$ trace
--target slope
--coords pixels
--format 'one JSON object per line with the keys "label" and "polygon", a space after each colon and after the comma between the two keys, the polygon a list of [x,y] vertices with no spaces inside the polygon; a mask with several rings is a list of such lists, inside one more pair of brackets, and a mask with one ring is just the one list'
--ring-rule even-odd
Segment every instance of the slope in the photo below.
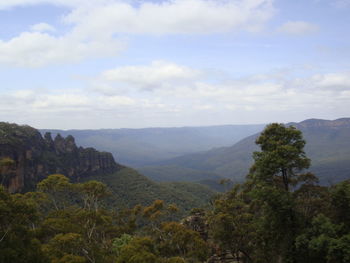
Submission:
{"label": "slope", "polygon": [[160,199],[165,201],[169,204],[176,204],[180,209],[182,213],[187,212],[193,208],[207,206],[212,198],[218,193],[203,185],[192,183],[156,183],[134,170],[130,168],[124,168],[112,174],[91,176],[84,178],[84,181],[91,180],[97,180],[106,184],[112,192],[109,202],[116,207],[131,207],[138,204],[145,205],[150,205],[155,200]]}
{"label": "slope", "polygon": [[64,136],[70,135],[74,136],[78,145],[85,147],[93,147],[98,150],[111,152],[118,161],[123,164],[134,167],[146,166],[159,161],[172,158],[186,154],[202,151],[206,151],[212,148],[232,145],[248,135],[250,135],[262,130],[265,125],[225,125],[221,126],[195,127],[167,128],[126,129],[81,130],[70,130],[66,131],[60,130],[41,130],[42,133],[49,131],[54,135],[58,133]]}
{"label": "slope", "polygon": [[[312,161],[312,166],[310,170],[314,172],[319,176],[322,183],[335,183],[350,177],[350,118],[343,118],[332,121],[312,119],[297,123],[289,123],[301,130],[307,143],[305,149],[307,155]],[[254,140],[260,135],[256,134],[244,139],[230,147],[224,147],[200,153],[182,156],[158,163],[158,166],[154,166],[154,170],[159,166],[175,167],[180,172],[178,167],[192,169],[209,173],[214,173],[218,175],[226,177],[238,182],[242,181],[247,173],[252,163],[252,152],[258,150]],[[185,175],[179,173],[178,175],[179,179]],[[152,173],[149,166],[147,174]],[[171,173],[171,171],[164,171],[164,173]]]}
{"label": "slope", "polygon": [[92,148],[84,148],[76,146],[74,138],[70,135],[65,138],[57,134],[54,140],[48,132],[42,137],[39,131],[29,126],[22,126],[0,122],[0,160],[10,159],[12,164],[6,169],[0,168],[0,182],[11,192],[25,192],[34,190],[36,184],[51,174],[58,173],[65,175],[73,182],[80,182],[94,179],[106,183],[112,193],[110,204],[116,207],[130,207],[137,204],[150,205],[154,200],[161,199],[169,203],[175,203],[183,211],[187,211],[191,208],[205,206],[216,192],[203,185],[193,184],[162,184],[156,183],[132,169],[118,164],[110,153],[104,152],[99,152]]}

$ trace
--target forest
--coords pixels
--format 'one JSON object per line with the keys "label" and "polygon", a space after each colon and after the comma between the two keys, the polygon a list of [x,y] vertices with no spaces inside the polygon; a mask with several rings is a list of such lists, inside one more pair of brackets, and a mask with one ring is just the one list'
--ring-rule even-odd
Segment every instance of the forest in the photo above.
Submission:
{"label": "forest", "polygon": [[[308,172],[311,160],[306,156],[304,149],[306,143],[301,132],[294,127],[275,123],[267,126],[257,139],[256,143],[260,150],[253,153],[254,163],[249,170],[243,183],[234,185],[231,189],[213,198],[206,206],[192,209],[187,216],[179,215],[180,209],[175,205],[158,199],[149,205],[136,205],[131,207],[119,206],[106,201],[113,194],[107,185],[95,180],[83,182],[70,182],[69,178],[61,174],[53,174],[38,183],[35,191],[23,193],[10,194],[4,187],[0,187],[0,262],[59,263],[198,263],[206,262],[211,263],[238,262],[251,263],[350,263],[350,180],[345,181],[329,186],[320,185],[316,174]],[[11,159],[4,158],[0,162],[1,175],[14,164]]]}

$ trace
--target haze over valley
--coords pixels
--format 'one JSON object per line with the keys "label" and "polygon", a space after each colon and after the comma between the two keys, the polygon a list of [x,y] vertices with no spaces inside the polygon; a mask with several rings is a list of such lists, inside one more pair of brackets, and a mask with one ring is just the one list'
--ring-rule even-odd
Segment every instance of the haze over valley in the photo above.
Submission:
{"label": "haze over valley", "polygon": [[0,263],[350,263],[350,0],[12,0],[0,0]]}

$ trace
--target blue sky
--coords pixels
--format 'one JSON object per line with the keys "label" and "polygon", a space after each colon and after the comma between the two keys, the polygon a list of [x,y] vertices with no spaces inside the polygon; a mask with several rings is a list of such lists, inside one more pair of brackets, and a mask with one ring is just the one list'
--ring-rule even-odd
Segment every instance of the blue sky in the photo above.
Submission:
{"label": "blue sky", "polygon": [[258,123],[299,121],[309,118],[319,118],[332,119],[349,116],[350,94],[350,0],[165,0],[161,1],[109,0],[1,0],[0,7],[0,120],[31,125],[38,128],[60,128],[65,129],[173,126],[187,126]]}

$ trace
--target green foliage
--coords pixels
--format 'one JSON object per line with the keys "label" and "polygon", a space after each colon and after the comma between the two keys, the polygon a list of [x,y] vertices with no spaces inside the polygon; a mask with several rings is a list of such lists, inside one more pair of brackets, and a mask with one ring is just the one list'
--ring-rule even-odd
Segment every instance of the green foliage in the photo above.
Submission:
{"label": "green foliage", "polygon": [[82,256],[84,247],[83,243],[83,239],[82,235],[75,233],[67,233],[65,234],[61,233],[56,235],[44,246],[44,250],[46,254],[47,254],[51,261],[56,262],[65,262],[62,260],[68,260],[72,262],[86,262]]}
{"label": "green foliage", "polygon": [[88,182],[81,184],[77,186],[82,197],[84,202],[84,208],[90,211],[93,210],[98,211],[99,205],[98,207],[99,202],[110,194],[108,190],[106,185],[100,182],[96,181],[88,181]]}
{"label": "green foliage", "polygon": [[110,192],[107,202],[109,206],[129,208],[140,204],[146,206],[151,205],[155,200],[159,199],[163,200],[167,203],[175,204],[179,209],[179,215],[184,215],[189,212],[192,208],[207,206],[211,199],[215,196],[216,192],[212,191],[207,187],[199,184],[189,183],[156,183],[152,181],[130,168],[124,168],[113,174],[87,177],[83,180],[96,180],[108,185]]}
{"label": "green foliage", "polygon": [[26,263],[45,262],[45,258],[42,252],[40,242],[36,237],[36,225],[39,219],[36,207],[18,195],[9,195],[1,185],[0,187],[0,263],[6,263],[11,262]]}
{"label": "green foliage", "polygon": [[[17,262],[62,263],[205,263],[214,250],[217,255],[232,254],[239,262],[250,263],[346,263],[350,261],[350,182],[346,181],[330,187],[322,187],[317,184],[317,179],[312,173],[303,173],[303,169],[308,167],[309,161],[304,152],[305,143],[300,132],[294,128],[278,124],[272,124],[267,127],[257,141],[262,150],[253,154],[255,162],[244,184],[234,186],[231,190],[218,196],[214,202],[213,207],[204,205],[210,202],[211,192],[206,186],[190,183],[175,183],[157,184],[136,173],[134,170],[125,168],[110,176],[97,176],[88,178],[97,180],[72,183],[65,176],[58,174],[51,175],[38,184],[37,191],[24,194],[9,194],[0,186],[0,263]],[[179,223],[173,221],[176,216],[198,205],[199,208],[192,209],[192,215]],[[10,161],[2,166],[12,165]]]}
{"label": "green foliage", "polygon": [[40,134],[36,129],[26,125],[20,126],[16,124],[12,124],[3,122],[0,122],[0,144],[9,144],[18,146],[19,145],[25,145],[36,137],[41,135]]}
{"label": "green foliage", "polygon": [[332,187],[331,186],[330,193],[332,207],[334,207],[334,213],[333,217],[334,217],[336,223],[345,225],[347,231],[350,231],[350,182],[349,180],[340,183]]}
{"label": "green foliage", "polygon": [[[306,154],[312,161],[310,171],[317,175],[320,181],[324,185],[329,185],[349,179],[350,169],[350,132],[349,119],[338,121],[323,121],[313,124],[313,120],[308,120],[301,123],[292,124],[303,132],[303,136],[307,142],[305,149]],[[222,147],[203,152],[184,155],[166,161],[160,162],[155,166],[151,167],[157,178],[162,177],[161,173],[162,169],[168,173],[176,175],[178,171],[178,178],[182,178],[189,173],[186,169],[195,170],[190,173],[196,174],[205,173],[212,173],[232,179],[234,182],[243,183],[247,172],[253,163],[252,152],[258,150],[255,141],[260,134],[247,137],[229,147]],[[171,172],[171,167],[176,167],[175,172]],[[169,167],[165,170],[164,166]]]}
{"label": "green foliage", "polygon": [[201,238],[199,233],[194,231],[187,228],[181,224],[174,222],[170,222],[162,224],[161,230],[159,236],[159,250],[162,255],[168,257],[174,257],[179,256],[185,258],[194,262],[201,262],[207,259],[209,255],[209,248],[205,241]]}
{"label": "green foliage", "polygon": [[209,217],[210,233],[214,241],[224,250],[230,250],[233,255],[238,256],[243,252],[249,260],[251,254],[254,250],[254,246],[256,238],[256,228],[254,220],[255,220],[253,208],[250,206],[248,196],[243,190],[242,186],[238,185],[232,189],[232,190],[216,200],[214,205],[214,209]]}
{"label": "green foliage", "polygon": [[117,260],[116,262],[119,263],[155,263],[160,262],[160,258],[157,254],[156,248],[155,248],[153,240],[148,237],[138,237],[133,239],[130,243],[126,245],[121,248],[120,255]]}
{"label": "green foliage", "polygon": [[4,158],[1,158],[0,161],[0,169],[3,168],[11,167],[11,166],[15,164],[14,160],[10,159],[12,158],[7,158],[8,157]]}
{"label": "green foliage", "polygon": [[173,165],[161,165],[159,166],[146,166],[138,168],[137,169],[140,173],[155,181],[162,182],[196,182],[204,180],[209,180],[218,181],[223,178],[217,174],[213,172],[209,172],[201,170],[201,171],[194,169]]}
{"label": "green foliage", "polygon": [[329,263],[336,262],[342,263],[349,262],[350,256],[350,234],[343,235],[341,234],[342,226],[332,223],[330,219],[323,214],[319,214],[313,219],[310,227],[306,229],[304,233],[300,235],[296,238],[296,242],[297,252],[300,258],[300,262],[325,262]]}
{"label": "green foliage", "polygon": [[292,127],[288,127],[278,124],[272,124],[267,126],[260,136],[256,141],[261,147],[261,151],[253,153],[255,162],[251,169],[246,181],[243,185],[235,187],[228,193],[216,200],[213,212],[209,214],[210,230],[210,236],[219,244],[221,249],[230,250],[232,254],[246,262],[276,263],[280,262],[317,263],[326,263],[347,262],[349,258],[349,221],[350,195],[349,180],[328,188],[317,185],[317,179],[312,173],[302,173],[303,169],[308,168],[310,162],[304,151],[305,142],[302,138],[301,132]]}
{"label": "green foliage", "polygon": [[101,263],[130,262],[157,262],[161,263],[172,262],[198,262],[206,259],[208,250],[205,241],[195,232],[177,223],[164,223],[166,219],[172,217],[178,210],[177,206],[173,204],[168,205],[162,200],[155,200],[151,205],[143,207],[139,205],[131,209],[115,211],[105,209],[102,202],[110,193],[106,185],[97,181],[92,181],[76,184],[70,183],[68,179],[62,175],[56,174],[48,177],[38,184],[39,192],[11,195],[0,189],[0,238],[0,262],[53,262],[61,263],[65,262],[78,263],[88,262]]}
{"label": "green foliage", "polygon": [[305,142],[302,138],[301,132],[292,127],[286,127],[281,124],[274,123],[267,126],[255,143],[261,146],[261,152],[254,152],[253,157],[255,162],[250,171],[249,177],[254,181],[282,186],[288,191],[291,185],[294,186],[299,183],[301,176],[297,173],[304,169],[308,168],[310,164],[310,160],[305,155],[304,149]]}
{"label": "green foliage", "polygon": [[127,234],[123,234],[122,236],[113,240],[113,250],[116,255],[119,256],[122,248],[130,243],[133,239],[133,237],[131,235]]}
{"label": "green foliage", "polygon": [[67,199],[68,195],[68,194],[72,189],[72,184],[70,183],[68,178],[61,174],[54,174],[49,176],[45,179],[40,182],[37,187],[39,191],[47,194],[53,205],[56,210],[58,210],[65,207],[68,204],[66,204],[69,199]]}
{"label": "green foliage", "polygon": [[173,258],[166,259],[161,262],[163,263],[186,263],[186,260],[184,258],[180,257],[171,257]]}

